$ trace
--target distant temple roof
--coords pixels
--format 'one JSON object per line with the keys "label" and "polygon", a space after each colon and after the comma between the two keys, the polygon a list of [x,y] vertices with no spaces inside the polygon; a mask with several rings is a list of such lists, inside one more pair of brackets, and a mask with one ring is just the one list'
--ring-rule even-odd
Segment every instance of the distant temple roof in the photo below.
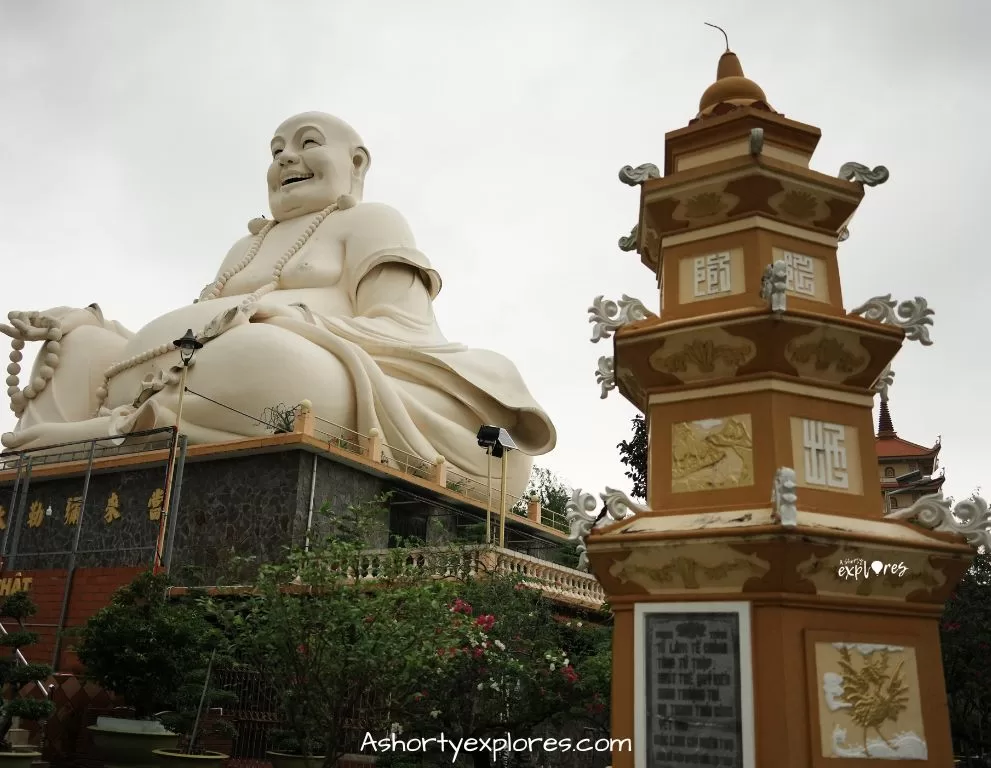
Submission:
{"label": "distant temple roof", "polygon": [[941,444],[939,440],[931,448],[899,438],[895,432],[889,408],[887,398],[881,398],[878,428],[875,444],[876,453],[880,460],[889,459],[910,458],[935,459],[941,449]]}

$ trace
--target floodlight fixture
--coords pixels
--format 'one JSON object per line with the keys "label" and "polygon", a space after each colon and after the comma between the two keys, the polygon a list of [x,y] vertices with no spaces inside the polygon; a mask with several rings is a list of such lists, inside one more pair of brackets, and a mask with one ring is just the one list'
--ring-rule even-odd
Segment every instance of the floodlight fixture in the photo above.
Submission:
{"label": "floodlight fixture", "polygon": [[484,425],[480,428],[477,434],[477,440],[480,447],[486,448],[490,455],[496,458],[501,458],[506,450],[516,450],[517,448],[508,431],[500,427]]}
{"label": "floodlight fixture", "polygon": [[507,495],[506,486],[506,481],[508,469],[508,452],[518,448],[506,429],[490,425],[482,425],[477,434],[477,441],[479,446],[486,449],[488,456],[488,494],[486,524],[486,543],[491,542],[491,507],[492,485],[491,458],[498,458],[502,459],[501,488],[501,507],[499,546],[505,546],[505,524]]}

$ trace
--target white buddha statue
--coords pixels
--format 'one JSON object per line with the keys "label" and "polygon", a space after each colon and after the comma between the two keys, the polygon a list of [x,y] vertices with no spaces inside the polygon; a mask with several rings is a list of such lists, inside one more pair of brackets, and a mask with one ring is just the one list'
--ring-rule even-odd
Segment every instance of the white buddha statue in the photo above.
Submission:
{"label": "white buddha statue", "polygon": [[[259,417],[267,407],[310,400],[315,416],[366,436],[376,428],[386,444],[431,461],[443,455],[452,469],[484,482],[488,461],[475,436],[483,423],[507,428],[519,449],[510,453],[508,492],[520,496],[527,482],[532,458],[554,448],[557,433],[547,415],[533,399],[514,365],[501,355],[446,341],[435,320],[431,303],[441,289],[441,278],[417,248],[405,218],[387,205],[362,202],[363,183],[371,159],[356,131],[341,120],[321,113],[307,113],[288,119],[274,133],[267,179],[272,218],[251,221],[249,235],[236,242],[197,301],[156,319],[134,334],[104,317],[96,304],[83,309],[61,307],[44,312],[12,312],[0,330],[14,339],[7,385],[18,425],[1,439],[7,450],[21,450],[77,440],[110,437],[176,424],[180,355],[171,342],[191,328],[203,344],[189,370],[180,428],[192,443],[209,443],[265,434],[266,427],[234,411]],[[18,376],[21,351],[26,341],[43,341],[29,384],[20,390]]]}

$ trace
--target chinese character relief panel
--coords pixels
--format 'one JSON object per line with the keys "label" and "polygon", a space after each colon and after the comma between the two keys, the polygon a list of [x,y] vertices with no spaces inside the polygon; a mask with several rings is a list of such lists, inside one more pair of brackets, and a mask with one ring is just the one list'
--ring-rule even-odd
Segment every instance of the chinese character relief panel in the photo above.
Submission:
{"label": "chinese character relief panel", "polygon": [[863,483],[858,429],[851,426],[820,420],[791,417],[791,433],[794,465],[799,486],[859,495],[863,493]]}
{"label": "chinese character relief panel", "polygon": [[744,274],[744,251],[738,248],[691,256],[679,260],[678,289],[678,303],[683,304],[725,297],[743,293],[746,289]]}
{"label": "chinese character relief panel", "polygon": [[801,298],[826,303],[830,301],[826,262],[823,259],[780,248],[772,248],[772,262],[784,261],[787,269],[787,278],[786,289],[789,294]]}

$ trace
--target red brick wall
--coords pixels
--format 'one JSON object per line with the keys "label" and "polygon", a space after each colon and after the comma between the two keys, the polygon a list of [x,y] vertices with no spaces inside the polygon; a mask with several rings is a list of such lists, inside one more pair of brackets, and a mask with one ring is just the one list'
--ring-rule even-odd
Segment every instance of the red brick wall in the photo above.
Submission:
{"label": "red brick wall", "polygon": [[[39,643],[24,652],[31,663],[51,663],[68,572],[64,569],[0,572],[0,593],[6,584],[15,586],[18,577],[38,607],[38,612],[28,623],[28,628],[39,634]],[[80,568],[76,570],[69,595],[65,628],[81,626],[91,616],[107,605],[116,589],[129,583],[145,569],[138,567],[113,567],[109,568]],[[71,651],[72,639],[64,637],[57,672],[80,672],[78,661]],[[5,620],[4,626],[11,631],[10,620]],[[4,582],[9,578],[15,581]]]}

